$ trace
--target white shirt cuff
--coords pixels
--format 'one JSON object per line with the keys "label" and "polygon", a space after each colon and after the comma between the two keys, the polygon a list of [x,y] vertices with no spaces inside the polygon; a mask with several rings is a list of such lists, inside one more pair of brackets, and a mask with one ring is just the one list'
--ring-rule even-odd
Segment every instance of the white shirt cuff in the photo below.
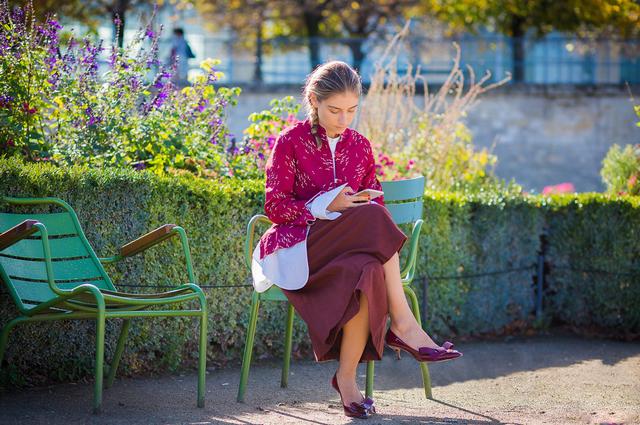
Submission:
{"label": "white shirt cuff", "polygon": [[328,211],[328,207],[335,198],[347,184],[342,185],[337,187],[316,197],[312,200],[311,204],[308,205],[309,209],[313,216],[319,219],[332,220],[336,219],[341,216],[341,212],[336,212]]}

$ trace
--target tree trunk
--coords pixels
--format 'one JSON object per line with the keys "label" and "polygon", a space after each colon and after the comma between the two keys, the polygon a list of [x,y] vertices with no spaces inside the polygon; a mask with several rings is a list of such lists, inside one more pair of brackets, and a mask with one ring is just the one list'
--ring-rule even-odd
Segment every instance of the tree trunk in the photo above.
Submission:
{"label": "tree trunk", "polygon": [[306,12],[304,14],[304,20],[307,31],[307,34],[309,38],[309,56],[312,70],[316,68],[321,63],[320,56],[320,42],[319,38],[320,32],[320,24],[322,17],[316,13]]}
{"label": "tree trunk", "polygon": [[365,59],[366,55],[362,49],[365,38],[357,37],[358,38],[353,38],[349,40],[348,45],[352,53],[352,65],[356,70],[360,72],[362,63]]}
{"label": "tree trunk", "polygon": [[254,78],[255,82],[259,83],[263,83],[262,65],[263,55],[263,31],[262,33],[263,21],[260,17],[256,30],[256,44],[255,57],[254,74]]}
{"label": "tree trunk", "polygon": [[117,37],[117,46],[122,49],[124,45],[124,40],[125,18],[126,12],[130,4],[130,0],[117,0],[114,5],[112,11],[111,9],[113,24],[114,38]]}
{"label": "tree trunk", "polygon": [[525,78],[525,42],[524,38],[525,34],[524,27],[524,20],[519,17],[514,17],[512,23],[512,52],[513,74],[513,81],[516,83],[524,82]]}

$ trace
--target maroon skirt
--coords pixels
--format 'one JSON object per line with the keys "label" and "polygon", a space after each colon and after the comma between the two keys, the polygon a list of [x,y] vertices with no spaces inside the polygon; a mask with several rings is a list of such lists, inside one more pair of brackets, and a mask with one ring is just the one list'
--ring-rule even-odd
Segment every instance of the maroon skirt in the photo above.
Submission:
{"label": "maroon skirt", "polygon": [[309,278],[307,284],[299,290],[282,290],[298,313],[307,324],[316,360],[323,361],[339,358],[342,328],[359,310],[360,293],[364,292],[368,301],[370,335],[360,361],[381,360],[388,311],[387,296],[383,264],[401,249],[407,238],[394,222],[387,209],[376,204],[371,204],[348,209],[337,220],[317,220],[311,227],[307,241],[307,248],[309,267]]}

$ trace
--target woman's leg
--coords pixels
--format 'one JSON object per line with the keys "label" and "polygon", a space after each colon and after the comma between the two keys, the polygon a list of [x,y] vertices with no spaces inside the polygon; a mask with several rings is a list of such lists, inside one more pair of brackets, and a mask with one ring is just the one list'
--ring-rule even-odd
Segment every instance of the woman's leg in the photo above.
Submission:
{"label": "woman's leg", "polygon": [[393,332],[407,344],[413,348],[424,347],[434,348],[439,347],[418,324],[408,304],[403,288],[400,274],[399,257],[396,253],[383,265],[387,290],[388,303],[391,320],[391,327]]}
{"label": "woman's leg", "polygon": [[365,294],[361,291],[360,300],[360,308],[357,314],[343,326],[337,375],[337,380],[342,396],[344,405],[348,406],[353,402],[361,402],[363,398],[357,385],[356,380],[357,367],[368,339],[370,331],[369,326],[369,321],[368,302]]}

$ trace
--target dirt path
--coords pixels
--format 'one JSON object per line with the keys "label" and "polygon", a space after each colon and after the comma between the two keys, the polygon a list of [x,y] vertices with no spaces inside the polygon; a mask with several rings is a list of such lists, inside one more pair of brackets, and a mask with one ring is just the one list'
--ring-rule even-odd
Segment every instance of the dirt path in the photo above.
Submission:
{"label": "dirt path", "polygon": [[[640,344],[584,339],[568,336],[539,337],[490,342],[470,342],[459,345],[465,356],[460,360],[431,366],[434,400],[425,400],[422,389],[419,370],[415,362],[406,355],[398,362],[389,351],[382,362],[376,364],[376,391],[374,396],[379,414],[366,422],[357,420],[353,422],[365,424],[596,424],[612,423],[640,424]],[[337,395],[328,384],[337,363],[293,362],[288,389],[279,388],[280,371],[276,364],[261,364],[252,368],[245,404],[235,403],[239,368],[210,371],[207,378],[207,404],[204,410],[195,408],[196,374],[155,378],[119,379],[112,389],[105,391],[103,413],[97,416],[90,414],[92,391],[91,384],[67,384],[0,395],[0,424],[60,423],[135,424],[332,424],[352,423],[342,413]]]}

